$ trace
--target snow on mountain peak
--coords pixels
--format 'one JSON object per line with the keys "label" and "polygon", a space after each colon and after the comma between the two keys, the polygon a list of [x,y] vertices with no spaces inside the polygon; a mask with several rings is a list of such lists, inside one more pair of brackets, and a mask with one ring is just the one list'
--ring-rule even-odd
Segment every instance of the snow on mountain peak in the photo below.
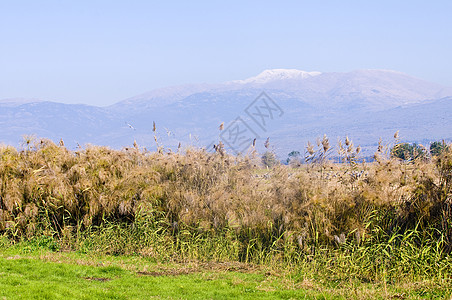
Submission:
{"label": "snow on mountain peak", "polygon": [[243,80],[234,81],[234,83],[239,83],[243,84],[252,83],[256,83],[260,84],[267,83],[273,81],[291,79],[304,79],[319,75],[322,73],[320,72],[308,72],[295,69],[270,69],[262,72],[256,76]]}

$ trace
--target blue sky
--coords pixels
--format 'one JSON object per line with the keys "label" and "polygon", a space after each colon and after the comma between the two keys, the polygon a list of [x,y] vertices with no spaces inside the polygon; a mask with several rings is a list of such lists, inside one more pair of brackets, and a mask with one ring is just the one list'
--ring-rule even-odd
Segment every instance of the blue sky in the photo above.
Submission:
{"label": "blue sky", "polygon": [[331,71],[344,72],[359,69],[391,69],[452,87],[452,1],[220,1],[102,1],[0,0],[0,99],[19,97],[32,98],[69,103],[84,103],[96,105],[107,105],[156,88],[180,84],[206,82],[213,83],[250,77],[268,68],[294,68],[307,71]]}

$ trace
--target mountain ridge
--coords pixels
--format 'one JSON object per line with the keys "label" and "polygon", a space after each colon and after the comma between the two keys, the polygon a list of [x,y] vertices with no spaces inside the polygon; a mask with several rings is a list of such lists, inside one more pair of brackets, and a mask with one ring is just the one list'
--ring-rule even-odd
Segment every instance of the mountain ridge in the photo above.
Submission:
{"label": "mountain ridge", "polygon": [[[334,141],[347,135],[355,139],[362,147],[364,152],[371,153],[379,137],[390,138],[395,131],[400,130],[405,140],[414,142],[429,139],[450,139],[452,131],[452,88],[425,81],[400,72],[388,70],[359,70],[348,72],[310,72],[292,69],[270,69],[250,78],[217,84],[195,84],[163,88],[140,94],[106,107],[83,105],[73,105],[43,101],[0,101],[0,142],[18,145],[21,136],[32,134],[58,140],[63,137],[68,147],[89,143],[105,145],[118,148],[137,143],[150,149],[155,148],[153,121],[157,124],[159,142],[173,149],[180,142],[186,145],[207,146],[222,138],[218,129],[219,123],[232,124],[238,117],[248,124],[256,137],[273,141],[275,150],[281,155],[288,151],[304,149],[306,143],[326,134]],[[268,120],[268,124],[264,129],[256,125],[249,111],[263,91],[268,97],[268,103],[276,103],[283,113],[280,119]],[[265,151],[261,144],[258,150]]]}
{"label": "mountain ridge", "polygon": [[[151,91],[114,104],[110,107],[121,106],[128,104],[142,104],[149,101],[148,106],[155,106],[152,100],[157,100],[169,98],[180,100],[195,93],[206,92],[220,92],[226,90],[234,90],[246,88],[257,88],[277,90],[285,90],[294,93],[312,103],[320,99],[331,98],[341,102],[345,97],[358,96],[375,99],[373,103],[378,104],[378,100],[385,98],[405,99],[405,103],[398,103],[394,106],[430,99],[436,99],[452,95],[452,88],[429,82],[413,77],[401,72],[390,70],[378,70],[369,69],[346,72],[310,72],[293,69],[267,69],[256,76],[241,80],[234,80],[219,84],[211,84],[176,86]],[[260,75],[271,73],[282,74],[282,70],[289,71],[282,78],[263,82],[255,81]],[[391,88],[376,89],[372,88],[376,79],[381,87],[389,84]],[[181,97],[174,97],[174,91],[178,91]],[[305,75],[289,77],[292,73]],[[363,86],[368,88],[363,90]],[[156,96],[156,92],[161,92]]]}

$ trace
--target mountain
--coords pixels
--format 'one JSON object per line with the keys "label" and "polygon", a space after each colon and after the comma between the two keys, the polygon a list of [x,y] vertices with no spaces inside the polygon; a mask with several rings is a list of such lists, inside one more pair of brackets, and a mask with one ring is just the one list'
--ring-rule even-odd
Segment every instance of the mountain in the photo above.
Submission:
{"label": "mountain", "polygon": [[293,69],[273,69],[271,70],[266,70],[254,77],[249,78],[244,80],[239,80],[233,81],[230,83],[245,84],[267,84],[271,82],[279,81],[292,80],[301,80],[313,77],[321,74],[321,72],[309,72]]}
{"label": "mountain", "polygon": [[85,105],[74,105],[51,102],[42,101],[38,102],[20,102],[16,103],[6,102],[0,102],[0,128],[2,128],[0,135],[0,142],[17,145],[23,135],[34,135],[37,137],[43,137],[58,141],[62,138],[72,146],[87,143],[91,141],[98,142],[103,135],[107,132],[117,130],[117,116],[102,108]]}
{"label": "mountain", "polygon": [[346,104],[361,104],[370,107],[381,109],[414,103],[428,99],[437,99],[452,95],[452,88],[445,87],[418,79],[399,72],[384,70],[361,70],[345,73],[332,73],[308,72],[290,69],[265,70],[258,75],[244,80],[238,80],[216,85],[192,85],[161,89],[137,96],[118,103],[111,107],[136,106],[140,107],[152,105],[161,106],[170,102],[179,101],[190,95],[205,92],[220,92],[249,89],[280,90],[297,97],[301,100],[318,107],[334,105],[342,107]]}
{"label": "mountain", "polygon": [[[89,143],[106,145],[117,148],[129,146],[136,140],[138,144],[149,149],[156,149],[155,134],[159,143],[174,149],[181,141],[184,145],[207,146],[222,140],[230,150],[245,151],[251,139],[257,138],[258,150],[264,151],[263,142],[269,137],[273,149],[283,158],[292,150],[303,151],[307,141],[315,142],[316,138],[328,134],[333,144],[339,138],[343,138],[347,135],[368,154],[373,152],[380,137],[389,141],[395,131],[399,130],[403,141],[425,143],[440,139],[452,139],[452,89],[418,79],[399,72],[384,70],[361,70],[344,73],[309,72],[291,69],[276,69],[265,71],[251,78],[216,84],[195,84],[159,89],[130,98],[107,107],[96,107],[85,105],[70,105],[58,103],[17,100],[0,101],[0,142],[18,145],[21,135],[32,134],[58,140],[62,137],[68,147]],[[225,122],[225,130],[219,132],[218,125]],[[157,126],[157,133],[152,132],[154,121]],[[236,132],[243,132],[237,137]]]}
{"label": "mountain", "polygon": [[31,103],[35,103],[42,102],[42,100],[37,99],[19,98],[10,98],[6,99],[0,99],[0,106],[5,107],[16,107],[23,104]]}

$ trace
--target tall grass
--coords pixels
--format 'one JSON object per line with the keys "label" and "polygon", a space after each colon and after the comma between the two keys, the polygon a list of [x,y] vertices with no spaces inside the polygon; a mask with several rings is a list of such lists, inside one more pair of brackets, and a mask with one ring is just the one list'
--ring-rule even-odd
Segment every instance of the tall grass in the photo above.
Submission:
{"label": "tall grass", "polygon": [[35,239],[44,236],[56,240],[59,248],[115,254],[137,254],[161,260],[234,260],[257,263],[303,263],[315,261],[318,267],[336,272],[342,270],[351,276],[373,280],[404,274],[434,274],[451,271],[448,256],[452,249],[451,205],[452,151],[448,150],[435,159],[405,162],[389,157],[381,145],[378,150],[375,163],[364,163],[359,158],[360,148],[355,148],[348,138],[338,148],[343,163],[333,163],[328,159],[332,151],[325,136],[316,147],[309,145],[305,164],[295,168],[279,165],[265,170],[261,168],[259,158],[255,153],[245,157],[227,155],[223,150],[213,153],[191,148],[174,153],[160,148],[158,152],[142,151],[137,145],[119,151],[97,146],[71,151],[48,140],[25,141],[23,149],[0,145],[0,234],[14,241]]}

